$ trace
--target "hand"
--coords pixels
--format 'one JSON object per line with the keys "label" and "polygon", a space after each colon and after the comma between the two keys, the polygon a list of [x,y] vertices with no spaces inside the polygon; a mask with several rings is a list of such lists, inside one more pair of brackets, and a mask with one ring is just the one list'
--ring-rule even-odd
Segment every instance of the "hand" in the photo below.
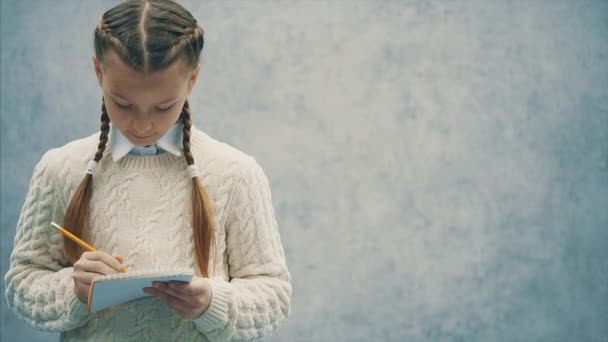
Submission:
{"label": "hand", "polygon": [[95,276],[118,273],[123,266],[122,264],[123,260],[121,256],[111,256],[105,252],[97,251],[95,252],[87,251],[82,254],[80,258],[73,266],[73,278],[75,285],[75,292],[78,299],[83,303],[87,303],[90,288],[92,280]]}
{"label": "hand", "polygon": [[168,282],[153,282],[153,287],[145,287],[144,292],[152,295],[164,302],[178,315],[184,319],[193,319],[202,315],[207,309],[211,301],[212,290],[208,278],[202,278],[195,275],[190,283],[174,281]]}

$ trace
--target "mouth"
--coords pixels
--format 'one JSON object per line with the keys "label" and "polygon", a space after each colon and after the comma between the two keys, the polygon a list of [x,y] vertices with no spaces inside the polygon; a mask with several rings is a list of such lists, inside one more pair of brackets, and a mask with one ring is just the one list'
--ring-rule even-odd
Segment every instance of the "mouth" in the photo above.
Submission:
{"label": "mouth", "polygon": [[130,134],[137,139],[141,140],[149,138],[153,135],[152,134],[145,136],[141,136],[137,135],[130,131],[129,132]]}

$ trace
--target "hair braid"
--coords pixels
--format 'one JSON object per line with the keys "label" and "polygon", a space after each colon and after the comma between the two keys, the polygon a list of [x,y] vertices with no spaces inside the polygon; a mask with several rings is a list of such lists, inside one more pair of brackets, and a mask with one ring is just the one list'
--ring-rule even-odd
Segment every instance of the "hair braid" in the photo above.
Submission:
{"label": "hair braid", "polygon": [[97,152],[95,154],[94,161],[99,162],[103,156],[103,153],[105,150],[108,139],[108,137],[110,126],[109,127],[110,120],[106,110],[105,101],[102,96],[102,109],[100,133],[100,139]]}
{"label": "hair braid", "polygon": [[98,34],[101,39],[109,41],[111,43],[112,47],[116,49],[119,54],[123,54],[128,55],[127,50],[124,44],[115,36],[113,31],[109,24],[103,20],[97,25],[96,30]]}
{"label": "hair braid", "polygon": [[[64,215],[63,222],[63,227],[77,236],[84,238],[84,234],[88,231],[88,219],[89,215],[88,204],[92,194],[93,175],[87,173],[72,197]],[[110,125],[110,120],[106,108],[104,99],[102,96],[102,107],[100,135],[98,147],[93,160],[98,163],[102,158],[107,144]],[[79,259],[84,249],[70,239],[64,236],[63,238],[65,251],[69,261],[73,264]]]}
{"label": "hair braid", "polygon": [[[170,63],[177,58],[181,54],[186,53],[189,51],[197,51],[202,50],[204,43],[204,30],[201,26],[197,25],[195,26],[186,28],[183,32],[181,36],[177,37],[175,45],[171,48],[164,58],[163,63]],[[186,49],[186,46],[190,47],[190,49]]]}
{"label": "hair braid", "polygon": [[187,99],[184,104],[182,109],[181,118],[183,125],[183,145],[184,155],[189,166],[194,163],[193,157],[190,150],[191,128],[192,124],[191,115],[191,110]]}
{"label": "hair braid", "polygon": [[[193,239],[195,243],[195,251],[196,259],[200,272],[203,277],[209,277],[209,264],[210,246],[215,243],[214,237],[215,231],[213,220],[213,212],[210,199],[201,180],[201,176],[197,175],[192,178],[192,209],[193,215],[192,219],[193,233]],[[183,148],[184,156],[188,165],[197,169],[191,151],[191,129],[192,125],[191,112],[187,99],[182,107],[181,118],[183,125]],[[213,254],[214,260],[213,266],[215,267],[215,253]]]}

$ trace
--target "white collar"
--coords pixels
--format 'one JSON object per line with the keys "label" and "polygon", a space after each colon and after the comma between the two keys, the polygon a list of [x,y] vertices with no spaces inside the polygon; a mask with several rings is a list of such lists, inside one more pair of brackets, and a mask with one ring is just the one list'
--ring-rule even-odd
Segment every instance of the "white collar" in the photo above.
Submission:
{"label": "white collar", "polygon": [[[161,137],[155,142],[157,146],[177,156],[181,156],[183,148],[182,142],[183,136],[183,123],[179,121]],[[130,152],[133,148],[138,146],[133,144],[123,135],[121,131],[117,129],[110,123],[109,143],[112,157],[115,162],[119,160]],[[191,128],[195,128],[193,124]]]}

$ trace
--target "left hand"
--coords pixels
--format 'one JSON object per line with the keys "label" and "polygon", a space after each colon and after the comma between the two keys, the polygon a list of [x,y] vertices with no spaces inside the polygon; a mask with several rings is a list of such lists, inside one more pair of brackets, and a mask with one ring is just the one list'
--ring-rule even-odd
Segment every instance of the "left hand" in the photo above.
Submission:
{"label": "left hand", "polygon": [[190,283],[174,281],[168,282],[153,282],[153,287],[145,287],[144,292],[152,295],[164,302],[178,315],[184,319],[193,319],[198,317],[204,313],[210,304],[211,298],[211,287],[207,278],[202,278],[195,275]]}

